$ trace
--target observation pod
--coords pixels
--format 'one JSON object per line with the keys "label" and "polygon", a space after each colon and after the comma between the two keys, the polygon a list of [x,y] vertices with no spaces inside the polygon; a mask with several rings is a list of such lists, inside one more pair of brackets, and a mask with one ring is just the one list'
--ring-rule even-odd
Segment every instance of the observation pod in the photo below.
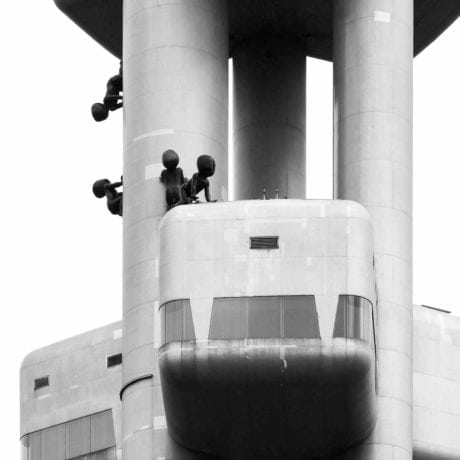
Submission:
{"label": "observation pod", "polygon": [[159,365],[168,430],[172,438],[184,447],[224,458],[326,458],[366,438],[374,427],[376,416],[374,315],[375,295],[372,225],[367,211],[356,202],[331,200],[259,200],[182,206],[169,211],[160,224],[160,310],[162,321],[162,345],[159,351]]}

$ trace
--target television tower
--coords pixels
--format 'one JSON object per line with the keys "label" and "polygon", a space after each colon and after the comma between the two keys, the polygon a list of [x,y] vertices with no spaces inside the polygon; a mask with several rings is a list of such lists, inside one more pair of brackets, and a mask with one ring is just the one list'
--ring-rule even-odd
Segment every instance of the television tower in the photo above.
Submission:
{"label": "television tower", "polygon": [[[252,0],[54,0],[59,8],[110,52],[123,61],[124,162],[123,179],[123,460],[227,458],[327,458],[380,460],[412,458],[412,59],[459,16],[458,0],[439,0],[434,15],[429,0]],[[306,55],[334,61],[334,201],[305,202],[306,128]],[[162,153],[171,148],[179,153],[183,170],[193,172],[197,156],[208,153],[216,160],[216,173],[211,179],[211,195],[221,202],[201,206],[180,206],[166,213],[163,184],[159,181]],[[286,336],[290,298],[316,296],[318,329],[303,337]],[[258,299],[280,297],[283,333],[251,336],[251,316]],[[216,319],[221,303],[215,299],[243,299],[249,323],[244,337],[218,328]],[[228,202],[228,57],[233,59],[234,103],[235,202]],[[238,301],[221,320],[230,325],[243,301]],[[174,311],[179,311],[179,337],[168,329]],[[344,301],[345,332],[339,333],[340,298]],[[287,200],[258,201],[264,190]],[[298,244],[298,258],[287,255],[290,238]],[[269,313],[266,300],[256,323],[261,324]],[[238,253],[240,241],[248,241],[247,253]],[[187,322],[193,323],[193,334],[186,337]],[[328,274],[314,285],[312,278]]]}

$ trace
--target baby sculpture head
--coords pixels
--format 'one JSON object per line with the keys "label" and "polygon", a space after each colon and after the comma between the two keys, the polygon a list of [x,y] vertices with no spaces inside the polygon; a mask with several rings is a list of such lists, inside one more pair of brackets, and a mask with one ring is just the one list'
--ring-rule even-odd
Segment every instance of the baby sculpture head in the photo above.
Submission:
{"label": "baby sculpture head", "polygon": [[162,162],[165,168],[169,170],[174,170],[177,166],[179,163],[179,157],[177,153],[173,150],[166,150],[162,155]]}
{"label": "baby sculpture head", "polygon": [[215,171],[215,162],[213,158],[211,156],[207,155],[202,155],[198,157],[197,162],[197,168],[200,176],[205,177],[205,178],[213,176],[213,175]]}

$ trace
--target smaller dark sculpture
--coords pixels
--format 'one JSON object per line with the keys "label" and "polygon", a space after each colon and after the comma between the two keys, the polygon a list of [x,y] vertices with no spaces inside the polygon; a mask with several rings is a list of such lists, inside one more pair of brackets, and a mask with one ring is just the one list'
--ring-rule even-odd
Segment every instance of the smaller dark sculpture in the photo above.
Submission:
{"label": "smaller dark sculpture", "polygon": [[97,198],[107,197],[107,207],[112,214],[122,216],[123,202],[123,193],[115,190],[123,185],[123,177],[121,177],[120,182],[116,182],[112,183],[107,179],[102,179],[95,182],[92,189],[94,194]]}
{"label": "smaller dark sculpture", "polygon": [[185,180],[182,168],[178,167],[179,161],[179,155],[173,150],[166,150],[162,156],[162,162],[165,168],[161,173],[160,180],[164,185],[166,189],[165,196],[168,210],[175,206],[180,200],[180,195],[179,191],[181,186],[185,183]]}
{"label": "smaller dark sculpture", "polygon": [[197,165],[198,173],[193,174],[192,178],[183,184],[180,190],[180,194],[181,200],[176,204],[188,204],[198,202],[197,194],[204,190],[205,196],[207,202],[215,202],[218,200],[211,200],[209,189],[209,182],[207,178],[213,176],[215,169],[215,161],[210,155],[201,155],[197,160]]}
{"label": "smaller dark sculpture", "polygon": [[113,111],[123,106],[122,101],[124,97],[120,94],[123,90],[122,64],[120,61],[120,66],[119,73],[108,80],[107,85],[106,94],[103,100],[103,103],[96,103],[92,105],[91,110],[92,115],[95,121],[99,122],[107,119],[109,115],[109,111]]}

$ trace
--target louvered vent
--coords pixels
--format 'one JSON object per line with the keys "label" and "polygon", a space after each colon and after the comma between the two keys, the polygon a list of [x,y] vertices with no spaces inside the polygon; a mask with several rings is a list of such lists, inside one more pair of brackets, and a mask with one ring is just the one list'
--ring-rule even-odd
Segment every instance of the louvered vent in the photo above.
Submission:
{"label": "louvered vent", "polygon": [[44,376],[46,377],[41,377],[34,380],[34,390],[36,390],[49,386],[49,376]]}
{"label": "louvered vent", "polygon": [[107,357],[107,367],[113,367],[122,364],[122,355],[121,353],[119,354],[112,355]]}
{"label": "louvered vent", "polygon": [[272,249],[279,249],[278,242],[279,237],[277,236],[258,236],[256,237],[250,237],[250,249],[263,249],[267,250]]}

